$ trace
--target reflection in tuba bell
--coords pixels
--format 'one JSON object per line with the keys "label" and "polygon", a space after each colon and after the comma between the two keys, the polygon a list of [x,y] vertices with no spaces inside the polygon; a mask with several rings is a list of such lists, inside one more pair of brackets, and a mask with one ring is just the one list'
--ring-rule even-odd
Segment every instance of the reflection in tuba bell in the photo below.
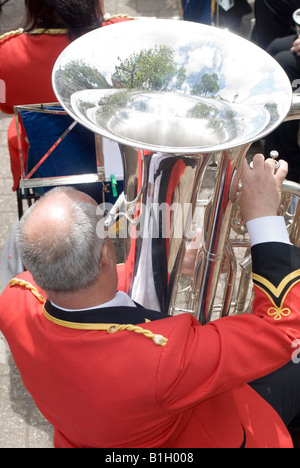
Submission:
{"label": "reflection in tuba bell", "polygon": [[[273,58],[250,42],[226,31],[196,23],[168,20],[140,19],[99,29],[85,35],[68,46],[58,59],[53,71],[53,86],[58,99],[67,112],[77,121],[102,137],[117,141],[120,145],[124,169],[124,195],[119,204],[123,206],[123,215],[119,235],[123,235],[125,243],[125,290],[133,299],[146,307],[167,312],[172,315],[187,311],[194,314],[203,324],[212,319],[216,311],[221,315],[244,312],[251,267],[248,242],[236,198],[241,163],[252,143],[272,132],[286,117],[292,105],[292,89],[286,74]],[[182,265],[188,241],[195,233],[195,227],[201,228],[202,244],[198,251],[195,273],[191,279],[183,278]],[[235,288],[237,272],[235,248],[245,248],[246,254],[241,263],[240,284]],[[220,274],[228,277],[222,292],[221,306],[216,306]],[[298,194],[298,186],[289,186],[289,195]],[[116,217],[111,214],[106,221],[110,223]]]}

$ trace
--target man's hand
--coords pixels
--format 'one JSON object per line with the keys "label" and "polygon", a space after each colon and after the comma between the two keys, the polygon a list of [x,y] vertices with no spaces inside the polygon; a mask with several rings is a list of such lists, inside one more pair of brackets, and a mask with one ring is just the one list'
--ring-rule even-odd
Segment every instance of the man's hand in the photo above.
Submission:
{"label": "man's hand", "polygon": [[300,55],[300,38],[297,38],[294,42],[291,49],[290,49],[292,53],[296,53],[299,57]]}
{"label": "man's hand", "polygon": [[256,218],[268,216],[276,216],[280,205],[282,184],[288,172],[288,166],[286,162],[282,160],[279,161],[279,168],[275,174],[275,161],[271,159],[266,160],[262,154],[258,154],[254,156],[252,170],[245,160],[241,179],[242,185],[240,200],[240,204],[242,212],[246,222]]}
{"label": "man's hand", "polygon": [[183,262],[182,269],[182,275],[185,276],[193,276],[195,271],[195,265],[197,258],[197,254],[199,250],[201,247],[201,242],[202,230],[198,229],[191,242],[188,244]]}

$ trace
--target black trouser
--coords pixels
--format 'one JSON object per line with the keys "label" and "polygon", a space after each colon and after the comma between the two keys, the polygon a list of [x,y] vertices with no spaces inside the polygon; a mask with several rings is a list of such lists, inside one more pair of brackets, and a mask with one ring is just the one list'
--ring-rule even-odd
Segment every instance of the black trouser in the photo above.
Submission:
{"label": "black trouser", "polygon": [[295,363],[291,361],[286,365],[278,370],[268,375],[249,384],[255,391],[275,409],[285,424],[287,426],[300,415],[300,363]]}

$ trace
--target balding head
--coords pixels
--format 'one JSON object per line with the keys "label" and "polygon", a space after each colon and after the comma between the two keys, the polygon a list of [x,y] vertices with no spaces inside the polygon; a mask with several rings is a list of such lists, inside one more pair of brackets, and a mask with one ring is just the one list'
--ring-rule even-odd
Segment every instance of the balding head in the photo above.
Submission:
{"label": "balding head", "polygon": [[53,243],[58,244],[61,240],[65,240],[69,235],[74,225],[77,206],[87,203],[91,205],[90,210],[94,209],[93,214],[96,215],[96,202],[87,195],[72,188],[60,188],[50,191],[35,204],[26,214],[24,218],[24,227],[23,234],[26,240],[31,242],[43,240],[45,244],[48,242],[50,248]]}
{"label": "balding head", "polygon": [[31,272],[36,283],[45,290],[70,292],[89,286],[96,280],[99,274],[101,255],[104,239],[99,239],[96,232],[97,222],[96,211],[97,205],[95,201],[87,195],[71,188],[58,188],[50,191],[27,211],[19,224],[16,235],[16,241],[19,252],[25,267]]}

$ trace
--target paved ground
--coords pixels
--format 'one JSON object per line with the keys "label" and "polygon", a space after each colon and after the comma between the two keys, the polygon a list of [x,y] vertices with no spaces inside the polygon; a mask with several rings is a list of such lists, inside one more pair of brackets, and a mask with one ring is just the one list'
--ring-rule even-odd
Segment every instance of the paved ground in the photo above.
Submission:
{"label": "paved ground", "polygon": [[[53,432],[51,427],[39,413],[23,385],[3,336],[0,333],[0,448],[52,448],[52,438]],[[0,113],[0,155],[1,159],[0,182],[0,251],[2,249],[17,213],[16,196],[11,190],[12,183],[7,145],[6,133],[11,118]],[[134,16],[150,16],[164,18],[180,18],[180,0],[106,0],[106,10],[112,14],[122,13]],[[23,16],[23,0],[9,0],[3,7],[0,16],[0,35],[6,32],[20,27]],[[246,18],[245,29],[248,32],[249,18]]]}

